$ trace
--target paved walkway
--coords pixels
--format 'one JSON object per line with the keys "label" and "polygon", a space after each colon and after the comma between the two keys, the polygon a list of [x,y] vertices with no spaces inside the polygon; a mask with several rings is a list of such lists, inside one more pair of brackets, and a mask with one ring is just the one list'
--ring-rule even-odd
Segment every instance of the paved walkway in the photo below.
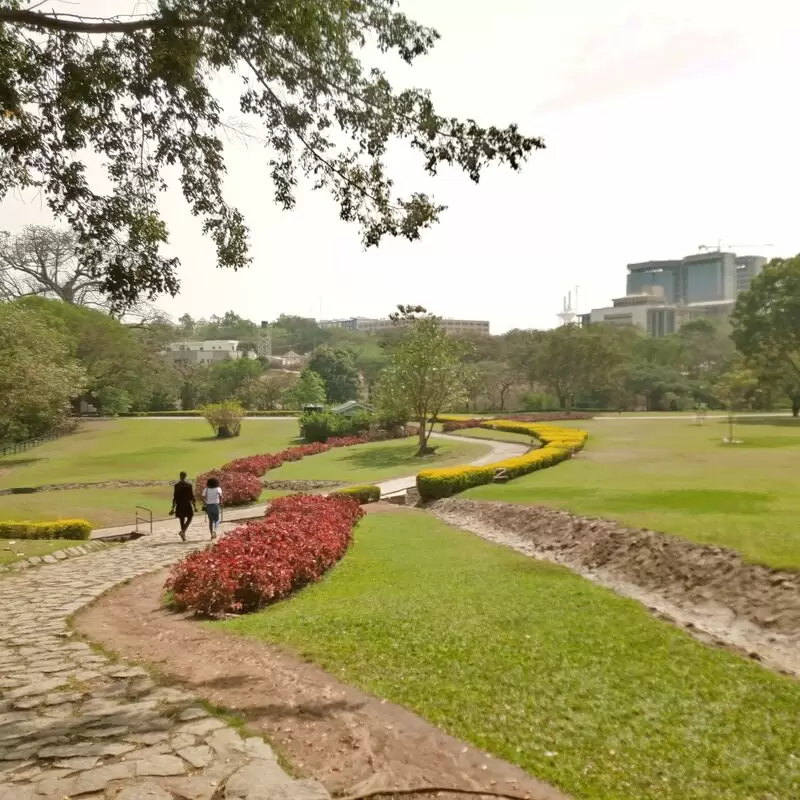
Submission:
{"label": "paved walkway", "polygon": [[184,691],[158,686],[143,669],[115,662],[72,637],[67,621],[70,615],[118,583],[169,565],[208,542],[203,520],[192,526],[187,544],[180,543],[172,520],[156,525],[154,535],[112,549],[29,570],[0,580],[0,607],[4,613],[0,634],[0,800],[174,800],[179,797],[188,800],[325,800],[327,793],[317,782],[293,781],[281,770],[270,748],[260,738],[242,739],[233,729],[210,715]]}
{"label": "paved walkway", "polygon": [[[528,447],[524,445],[487,439],[472,439],[471,441],[483,443],[489,446],[488,453],[469,463],[477,466],[491,463],[527,452]],[[382,498],[416,487],[416,473],[412,475],[393,479],[376,484],[381,490]],[[229,521],[234,522],[261,517],[265,512],[268,504],[260,504],[241,509],[231,508],[223,511]],[[92,539],[99,539],[127,534],[131,532],[132,526],[127,525],[93,530]],[[441,440],[447,440],[463,443],[466,437],[435,433],[431,436]],[[171,526],[170,530],[175,528],[175,522],[166,521]],[[159,526],[165,523],[154,523],[154,531]],[[147,530],[146,525],[142,529],[146,534]],[[202,516],[198,515],[197,520]]]}

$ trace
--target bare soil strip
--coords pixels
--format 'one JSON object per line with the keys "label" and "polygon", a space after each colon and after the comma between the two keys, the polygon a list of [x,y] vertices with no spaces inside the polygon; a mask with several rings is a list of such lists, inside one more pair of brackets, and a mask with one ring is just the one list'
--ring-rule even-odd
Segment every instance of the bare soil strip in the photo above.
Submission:
{"label": "bare soil strip", "polygon": [[297,777],[315,777],[332,793],[354,794],[377,789],[438,785],[506,792],[536,800],[568,800],[564,794],[534,779],[518,767],[489,756],[442,731],[400,707],[340,683],[320,669],[281,649],[218,631],[184,616],[165,611],[161,605],[166,571],[162,569],[116,589],[79,613],[73,624],[82,635],[126,659],[155,667],[161,675],[214,705],[236,712],[250,729],[264,734],[283,756]]}
{"label": "bare soil strip", "polygon": [[800,677],[800,574],[747,563],[736,552],[724,548],[700,545],[670,535],[626,528],[612,521],[579,517],[566,512],[542,507],[450,499],[431,504],[426,508],[448,523],[530,556],[564,565],[580,575],[625,596],[638,600],[659,616],[683,627],[704,643],[733,648],[775,670]]}

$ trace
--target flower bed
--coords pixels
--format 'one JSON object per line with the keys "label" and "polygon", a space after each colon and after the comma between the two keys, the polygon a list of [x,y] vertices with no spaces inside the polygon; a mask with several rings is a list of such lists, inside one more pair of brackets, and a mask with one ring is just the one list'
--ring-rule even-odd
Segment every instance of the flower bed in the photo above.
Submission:
{"label": "flower bed", "polygon": [[191,554],[172,568],[167,584],[179,608],[207,616],[252,612],[319,578],[344,555],[351,541],[353,529],[364,514],[355,499],[340,496],[295,495],[274,500],[264,518],[238,527],[210,548]]}
{"label": "flower bed", "polygon": [[257,476],[247,472],[227,471],[218,470],[203,474],[197,477],[195,483],[195,491],[197,498],[201,499],[209,478],[215,477],[219,480],[222,491],[222,503],[227,506],[237,506],[251,504],[258,500],[264,488],[263,484]]}
{"label": "flower bed", "polygon": [[588,434],[583,430],[505,419],[484,421],[479,426],[484,428],[527,435],[542,442],[543,446],[526,454],[483,466],[466,466],[425,470],[417,475],[417,487],[422,501],[428,501],[448,497],[472,487],[493,482],[497,470],[504,470],[507,478],[512,479],[528,473],[554,465],[569,458],[584,446]]}

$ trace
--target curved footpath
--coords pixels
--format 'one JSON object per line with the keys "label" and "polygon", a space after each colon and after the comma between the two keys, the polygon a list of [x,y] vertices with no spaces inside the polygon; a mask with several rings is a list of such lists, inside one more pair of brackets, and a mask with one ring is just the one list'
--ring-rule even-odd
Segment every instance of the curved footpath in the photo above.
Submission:
{"label": "curved footpath", "polygon": [[[244,739],[225,723],[213,717],[186,692],[157,685],[144,669],[119,663],[74,637],[69,626],[70,615],[119,583],[171,565],[188,553],[208,543],[205,519],[198,517],[189,530],[189,543],[178,541],[174,519],[154,524],[152,535],[106,550],[41,566],[0,579],[0,606],[5,614],[0,634],[0,800],[62,800],[71,796],[87,800],[259,800],[327,800],[328,794],[318,782],[293,780],[281,770],[271,749],[259,738]],[[522,445],[486,440],[490,452],[472,463],[483,464],[527,451]],[[381,483],[384,495],[414,486],[415,475]],[[262,515],[265,505],[245,510],[237,519]],[[129,532],[130,526],[105,530],[105,536]],[[222,529],[230,529],[235,521],[230,519]],[[439,434],[440,439],[462,439]]]}
{"label": "curved footpath", "polygon": [[[431,436],[441,440],[448,440],[462,443],[466,440],[475,443],[484,443],[489,447],[488,452],[479,458],[469,463],[475,467],[526,453],[529,448],[524,445],[488,439],[478,439],[439,433],[435,433]],[[386,497],[416,487],[416,473],[412,475],[393,479],[376,484],[381,490],[381,496]],[[268,504],[263,503],[239,509],[235,508],[228,509],[228,522],[232,523],[262,517]],[[132,531],[130,525],[93,530],[92,539],[103,539],[128,534]],[[153,531],[174,531],[175,523],[171,519],[153,523]]]}

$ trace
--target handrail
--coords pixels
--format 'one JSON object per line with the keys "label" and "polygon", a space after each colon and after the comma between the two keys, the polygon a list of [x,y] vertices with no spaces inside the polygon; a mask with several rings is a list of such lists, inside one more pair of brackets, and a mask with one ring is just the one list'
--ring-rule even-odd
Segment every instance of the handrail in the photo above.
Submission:
{"label": "handrail", "polygon": [[[139,532],[139,526],[140,522],[149,524],[149,533],[153,534],[153,513],[151,509],[137,505],[135,508],[135,529],[138,534]],[[148,516],[146,517],[140,516],[139,511],[145,512]]]}

